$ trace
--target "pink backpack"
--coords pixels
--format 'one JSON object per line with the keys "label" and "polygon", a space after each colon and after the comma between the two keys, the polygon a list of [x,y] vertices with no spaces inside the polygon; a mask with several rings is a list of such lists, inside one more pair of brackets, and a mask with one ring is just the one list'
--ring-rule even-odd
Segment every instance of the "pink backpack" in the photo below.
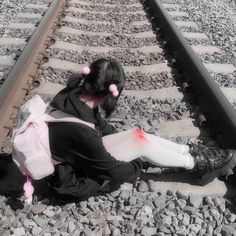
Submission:
{"label": "pink backpack", "polygon": [[32,179],[37,180],[41,179],[50,175],[54,172],[54,165],[58,164],[58,162],[54,161],[51,157],[49,142],[48,126],[47,123],[52,122],[70,122],[81,123],[86,125],[95,130],[95,125],[91,123],[81,120],[54,108],[50,107],[46,104],[44,102],[39,95],[35,95],[22,106],[18,115],[17,123],[16,127],[13,132],[12,142],[13,146],[13,153],[12,151],[13,160],[23,174],[27,176],[27,180],[25,184],[24,183],[25,197],[27,202],[32,202],[32,195],[34,190],[32,184]]}

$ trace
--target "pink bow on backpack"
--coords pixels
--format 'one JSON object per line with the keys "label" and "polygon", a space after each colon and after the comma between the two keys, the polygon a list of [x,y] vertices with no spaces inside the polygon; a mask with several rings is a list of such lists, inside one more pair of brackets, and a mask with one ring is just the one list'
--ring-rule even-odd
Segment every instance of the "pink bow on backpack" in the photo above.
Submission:
{"label": "pink bow on backpack", "polygon": [[23,187],[24,191],[24,197],[27,199],[25,200],[27,203],[31,203],[33,198],[32,195],[33,197],[34,187],[32,185],[32,181],[27,175],[27,180],[24,185]]}

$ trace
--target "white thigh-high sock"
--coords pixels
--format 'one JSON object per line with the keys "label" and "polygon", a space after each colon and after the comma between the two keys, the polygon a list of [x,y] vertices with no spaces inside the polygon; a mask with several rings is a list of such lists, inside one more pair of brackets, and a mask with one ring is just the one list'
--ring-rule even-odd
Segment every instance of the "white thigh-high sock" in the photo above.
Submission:
{"label": "white thigh-high sock", "polygon": [[[159,137],[151,134],[145,133],[145,136],[151,143],[156,144],[163,147],[179,153],[182,154],[187,154],[189,151],[189,146],[185,145],[181,145],[170,141],[166,139],[162,138]],[[103,142],[107,144],[106,145],[110,146],[119,144],[126,141],[126,140],[134,137],[134,133],[136,133],[139,128],[135,128],[130,130],[114,134],[105,136],[103,138]]]}
{"label": "white thigh-high sock", "polygon": [[[144,156],[146,160],[158,166],[169,167],[182,167],[188,169],[194,168],[194,160],[190,154],[181,154],[176,147],[172,149],[167,147],[162,143],[154,142],[154,138],[150,140],[150,136],[141,130],[139,129],[135,129],[130,132],[123,133],[123,137],[116,134],[116,139],[113,135],[106,136],[103,138],[103,142],[108,152],[118,160],[126,161],[128,162],[133,160],[141,156]],[[109,140],[110,138],[114,138],[114,139]],[[113,137],[109,138],[109,136],[113,136]],[[119,136],[119,141],[117,140]],[[171,144],[175,143],[170,142]]]}
{"label": "white thigh-high sock", "polygon": [[177,152],[181,154],[187,154],[189,151],[189,146],[185,145],[183,145],[175,143],[163,138],[150,134],[146,133],[146,136],[148,140],[154,144],[157,143],[164,148],[166,148],[173,151]]}

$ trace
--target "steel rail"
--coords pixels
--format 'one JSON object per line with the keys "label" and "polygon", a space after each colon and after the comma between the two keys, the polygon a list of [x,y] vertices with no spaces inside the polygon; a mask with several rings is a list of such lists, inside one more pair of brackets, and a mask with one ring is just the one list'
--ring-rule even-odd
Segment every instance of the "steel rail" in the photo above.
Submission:
{"label": "steel rail", "polygon": [[191,81],[197,90],[197,98],[200,108],[207,119],[207,121],[210,121],[210,126],[218,131],[215,133],[217,141],[225,147],[230,148],[236,148],[236,112],[233,107],[222,92],[220,88],[208,72],[203,64],[193,50],[190,45],[162,5],[161,1],[157,0],[144,0],[144,6],[147,7],[151,14],[155,23],[160,26],[160,29],[165,33],[163,35],[167,41],[168,46],[170,44],[177,62],[180,60],[181,65],[183,68],[183,73],[187,81]]}
{"label": "steel rail", "polygon": [[29,41],[26,45],[20,56],[14,65],[11,71],[4,82],[0,90],[0,147],[2,148],[4,144],[6,138],[10,131],[13,124],[12,118],[15,118],[17,111],[24,99],[35,75],[38,67],[43,56],[42,54],[46,48],[51,36],[56,27],[57,22],[61,11],[67,0],[54,0],[50,5],[48,9],[33,34]]}

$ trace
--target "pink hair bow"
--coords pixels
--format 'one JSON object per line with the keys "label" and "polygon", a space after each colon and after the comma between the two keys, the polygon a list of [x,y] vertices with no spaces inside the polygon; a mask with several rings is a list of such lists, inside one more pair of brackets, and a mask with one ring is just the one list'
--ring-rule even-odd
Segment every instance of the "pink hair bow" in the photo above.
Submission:
{"label": "pink hair bow", "polygon": [[90,73],[90,68],[88,67],[84,67],[82,70],[82,74],[87,75]]}
{"label": "pink hair bow", "polygon": [[109,92],[111,93],[113,97],[117,97],[119,94],[119,92],[116,85],[114,84],[110,84],[109,88]]}

